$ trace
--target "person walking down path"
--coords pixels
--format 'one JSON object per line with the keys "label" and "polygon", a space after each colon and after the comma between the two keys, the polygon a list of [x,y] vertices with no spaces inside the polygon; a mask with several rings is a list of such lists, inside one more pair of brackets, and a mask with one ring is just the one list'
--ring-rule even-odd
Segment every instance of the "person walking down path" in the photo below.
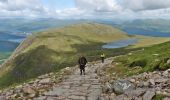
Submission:
{"label": "person walking down path", "polygon": [[80,70],[80,75],[84,74],[85,76],[85,67],[87,63],[87,59],[83,56],[81,56],[78,61],[79,66]]}
{"label": "person walking down path", "polygon": [[102,55],[101,53],[101,60],[103,64],[104,62],[105,56],[104,52]]}

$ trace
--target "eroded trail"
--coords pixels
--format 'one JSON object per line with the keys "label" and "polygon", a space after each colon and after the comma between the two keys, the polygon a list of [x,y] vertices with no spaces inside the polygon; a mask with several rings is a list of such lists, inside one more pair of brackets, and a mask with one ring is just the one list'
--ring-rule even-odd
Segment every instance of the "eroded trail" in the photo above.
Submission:
{"label": "eroded trail", "polygon": [[92,63],[88,63],[86,69],[86,75],[84,75],[80,76],[80,73],[78,68],[69,76],[68,77],[68,78],[64,80],[55,87],[50,91],[43,94],[45,95],[34,99],[37,100],[98,100],[102,92],[102,85],[100,81],[100,77],[95,73],[98,68],[103,67],[108,64],[110,64],[112,60],[106,59],[105,63],[98,62],[94,64]]}

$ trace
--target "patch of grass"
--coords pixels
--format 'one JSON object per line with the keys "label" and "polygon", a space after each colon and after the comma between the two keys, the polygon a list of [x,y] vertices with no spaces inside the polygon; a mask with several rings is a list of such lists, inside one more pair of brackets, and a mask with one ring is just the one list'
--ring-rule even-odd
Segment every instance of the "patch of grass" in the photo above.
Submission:
{"label": "patch of grass", "polygon": [[149,47],[144,48],[144,50],[137,51],[130,54],[129,54],[115,58],[114,61],[118,63],[114,69],[114,71],[112,70],[111,72],[117,71],[115,72],[119,73],[123,73],[123,75],[130,75],[139,74],[139,73],[152,71],[159,70],[165,70],[170,68],[170,64],[167,63],[167,62],[170,58],[170,42],[165,42],[167,43],[164,43],[156,45]]}
{"label": "patch of grass", "polygon": [[11,54],[11,52],[0,52],[0,66],[4,61],[4,60],[8,58]]}
{"label": "patch of grass", "polygon": [[154,99],[155,100],[163,100],[164,96],[162,95],[156,95]]}

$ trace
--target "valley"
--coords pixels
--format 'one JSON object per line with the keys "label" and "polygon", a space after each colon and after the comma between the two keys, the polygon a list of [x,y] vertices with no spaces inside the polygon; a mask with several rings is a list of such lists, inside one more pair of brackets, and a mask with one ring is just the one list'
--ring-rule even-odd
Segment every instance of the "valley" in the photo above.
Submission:
{"label": "valley", "polygon": [[[140,49],[142,47],[150,46],[156,44],[162,43],[170,40],[170,38],[153,37],[149,37],[137,35],[130,35],[118,29],[111,26],[102,24],[94,23],[84,23],[80,24],[76,24],[68,26],[61,28],[55,28],[44,31],[41,31],[28,36],[27,39],[22,42],[19,46],[16,42],[11,42],[17,44],[17,46],[10,50],[12,51],[15,50],[10,58],[3,65],[1,69],[0,77],[0,87],[4,87],[16,83],[20,83],[40,75],[54,71],[58,71],[66,66],[70,66],[75,65],[78,58],[82,54],[87,56],[89,61],[93,61],[99,59],[102,52],[105,52],[108,57],[115,56],[127,53],[131,51]],[[102,48],[102,46],[108,43],[117,41],[122,40],[126,40],[129,39],[137,39],[137,42],[134,44],[129,44],[116,49],[112,49]],[[10,46],[9,44],[5,46]],[[1,59],[6,59],[5,57]],[[15,49],[18,46],[16,50]]]}

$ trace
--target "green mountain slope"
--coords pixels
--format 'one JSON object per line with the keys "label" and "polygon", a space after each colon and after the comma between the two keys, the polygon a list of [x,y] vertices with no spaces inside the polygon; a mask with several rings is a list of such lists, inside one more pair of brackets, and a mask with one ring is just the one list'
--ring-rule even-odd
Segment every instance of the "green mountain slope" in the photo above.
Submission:
{"label": "green mountain slope", "polygon": [[[33,78],[39,75],[47,73],[54,71],[58,71],[64,67],[75,65],[77,62],[78,57],[83,54],[87,56],[89,61],[91,60],[95,60],[102,51],[101,50],[101,46],[105,43],[110,42],[114,40],[117,40],[131,38],[130,36],[123,32],[110,26],[99,24],[91,24],[85,23],[87,24],[80,24],[69,26],[59,29],[48,30],[43,32],[37,33],[29,37],[21,44],[10,58],[7,63],[6,62],[0,70],[1,71],[0,76],[1,76],[0,81],[0,87],[2,87],[10,85],[15,83],[19,83],[31,78]],[[102,50],[111,56],[125,53],[131,50],[114,49],[116,50]]]}
{"label": "green mountain slope", "polygon": [[120,76],[125,75],[131,75],[140,73],[145,72],[159,70],[165,70],[170,68],[170,42],[165,42],[167,43],[164,43],[156,45],[149,47],[143,49],[145,50],[141,50],[136,52],[130,53],[127,55],[121,56],[114,59],[114,63],[115,62],[117,63],[117,67],[116,67],[112,70],[110,70],[111,74],[114,71],[118,72]]}

